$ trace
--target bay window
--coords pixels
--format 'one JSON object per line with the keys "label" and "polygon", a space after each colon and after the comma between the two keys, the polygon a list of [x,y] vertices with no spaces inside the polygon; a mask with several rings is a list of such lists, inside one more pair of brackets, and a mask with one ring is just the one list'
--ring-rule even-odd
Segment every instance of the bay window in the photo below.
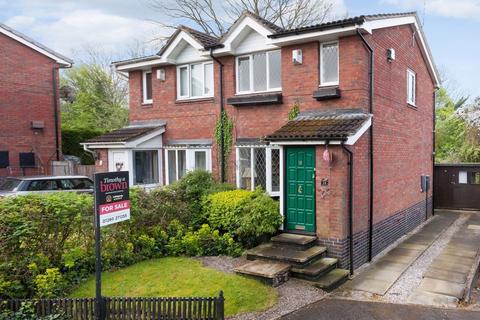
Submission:
{"label": "bay window", "polygon": [[197,148],[167,148],[165,151],[166,166],[165,164],[166,180],[167,184],[170,184],[182,178],[188,171],[197,170],[204,170],[211,171],[211,149]]}
{"label": "bay window", "polygon": [[236,170],[237,180],[237,187],[248,190],[253,190],[258,186],[262,187],[267,192],[273,196],[279,196],[280,188],[280,149],[271,147],[260,146],[246,147],[237,147],[237,166]]}
{"label": "bay window", "polygon": [[237,93],[246,93],[272,91],[277,91],[281,90],[281,51],[279,50],[265,52],[255,53],[243,56],[237,57],[236,61],[237,75],[236,84],[237,82]]}
{"label": "bay window", "polygon": [[320,84],[322,86],[339,85],[339,50],[338,41],[334,42],[322,43],[320,47]]}
{"label": "bay window", "polygon": [[211,97],[213,96],[213,62],[203,62],[201,63],[197,63],[179,66],[177,68],[177,98],[180,99]]}

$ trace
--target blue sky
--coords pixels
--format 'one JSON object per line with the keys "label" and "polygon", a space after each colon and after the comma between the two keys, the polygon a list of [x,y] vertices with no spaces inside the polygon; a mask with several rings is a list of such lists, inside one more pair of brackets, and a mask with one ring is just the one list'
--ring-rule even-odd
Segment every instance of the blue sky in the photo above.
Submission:
{"label": "blue sky", "polygon": [[[81,60],[84,48],[93,47],[115,57],[127,55],[145,44],[152,50],[158,45],[154,40],[158,34],[163,35],[167,33],[151,20],[161,20],[161,13],[151,8],[145,0],[0,0],[0,21],[26,34],[75,60]],[[480,62],[478,58],[480,51],[480,0],[347,0],[327,0],[335,2],[335,13],[341,16],[347,13],[350,16],[373,13],[384,13],[417,10],[423,22],[425,32],[437,66],[449,81],[449,86],[461,94],[480,97],[480,87],[478,79],[480,74]]]}

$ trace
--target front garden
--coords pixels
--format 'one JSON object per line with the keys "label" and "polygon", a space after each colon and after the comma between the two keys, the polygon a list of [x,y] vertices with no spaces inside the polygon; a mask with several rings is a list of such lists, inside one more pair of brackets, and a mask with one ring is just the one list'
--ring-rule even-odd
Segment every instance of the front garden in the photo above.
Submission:
{"label": "front garden", "polygon": [[[232,314],[244,311],[264,308],[270,305],[275,296],[259,283],[230,274],[225,274],[201,267],[198,262],[185,258],[164,258],[168,257],[218,255],[240,256],[244,250],[259,243],[275,232],[282,222],[277,203],[261,190],[254,191],[236,190],[230,185],[216,183],[209,172],[195,170],[173,185],[148,192],[138,189],[131,189],[131,217],[129,221],[102,228],[102,249],[103,269],[113,271],[105,276],[105,294],[158,295],[216,295],[221,288],[225,291],[227,300],[227,313]],[[43,298],[86,294],[91,295],[89,278],[93,274],[95,265],[93,215],[93,196],[68,193],[0,198],[0,298]],[[126,283],[124,289],[114,287],[109,279],[119,279],[115,277],[125,278]],[[150,274],[157,279],[153,288],[151,279],[135,276],[134,271]],[[194,280],[197,273],[202,276],[203,284]],[[132,291],[128,288],[134,281],[138,282],[135,286],[138,290]],[[178,286],[180,277],[185,284]]]}

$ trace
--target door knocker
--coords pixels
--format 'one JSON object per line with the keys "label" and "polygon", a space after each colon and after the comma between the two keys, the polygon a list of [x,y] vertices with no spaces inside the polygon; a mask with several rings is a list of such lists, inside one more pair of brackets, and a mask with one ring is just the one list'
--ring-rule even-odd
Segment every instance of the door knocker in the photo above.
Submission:
{"label": "door knocker", "polygon": [[302,185],[298,185],[298,194],[303,194],[303,186]]}

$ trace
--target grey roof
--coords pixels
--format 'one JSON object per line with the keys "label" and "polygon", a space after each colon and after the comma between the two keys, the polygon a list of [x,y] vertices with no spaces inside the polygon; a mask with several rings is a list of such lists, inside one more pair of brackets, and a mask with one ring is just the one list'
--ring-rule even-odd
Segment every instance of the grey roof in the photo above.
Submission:
{"label": "grey roof", "polygon": [[211,146],[212,144],[212,140],[210,139],[170,139],[166,145],[169,146]]}
{"label": "grey roof", "polygon": [[116,61],[112,62],[112,65],[119,66],[126,64],[142,62],[146,61],[153,60],[160,58],[160,56],[158,55],[148,55],[150,56],[138,57],[124,60]]}
{"label": "grey roof", "polygon": [[361,109],[337,109],[333,110],[313,110],[300,113],[295,119],[288,122],[283,126],[265,138],[266,141],[297,141],[320,140],[326,140],[345,141],[350,136],[356,133],[367,120],[371,117],[368,113]]}
{"label": "grey roof", "polygon": [[281,32],[285,30],[281,27],[267,20],[252,12],[248,11],[244,11],[244,14],[249,16],[256,20],[269,29],[275,32]]}
{"label": "grey roof", "polygon": [[219,44],[219,38],[216,37],[199,31],[183,25],[182,25],[177,28],[188,33],[198,41],[206,48],[211,47],[213,47]]}
{"label": "grey roof", "polygon": [[154,124],[150,125],[139,124],[135,125],[130,125],[104,134],[88,140],[84,142],[84,144],[95,143],[122,143],[131,141],[137,139],[162,127],[163,125],[159,124],[155,125]]}
{"label": "grey roof", "polygon": [[316,31],[324,30],[341,27],[352,25],[361,24],[366,21],[374,20],[378,20],[392,18],[409,16],[416,15],[416,12],[406,12],[402,13],[392,13],[382,14],[362,15],[354,17],[339,20],[331,21],[326,22],[318,24],[290,29],[277,32],[268,37],[277,38],[287,36],[294,34],[306,33]]}
{"label": "grey roof", "polygon": [[73,60],[49,48],[33,39],[18,31],[13,29],[8,26],[4,24],[0,23],[0,28],[1,28],[19,37],[33,45],[47,52],[56,57],[69,63],[69,64],[73,64]]}

